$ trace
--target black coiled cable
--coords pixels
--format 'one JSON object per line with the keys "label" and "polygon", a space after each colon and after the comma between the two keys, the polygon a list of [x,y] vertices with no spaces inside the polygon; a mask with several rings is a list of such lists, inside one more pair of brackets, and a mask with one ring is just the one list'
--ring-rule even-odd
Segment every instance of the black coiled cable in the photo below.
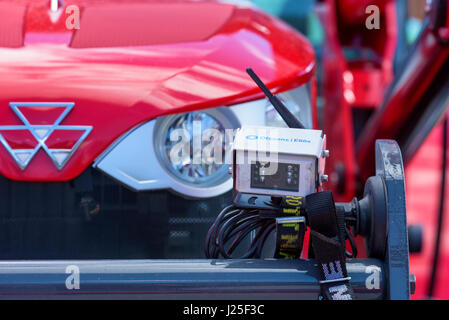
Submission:
{"label": "black coiled cable", "polygon": [[[257,210],[245,210],[239,209],[234,206],[228,206],[218,216],[216,220],[209,230],[205,240],[205,254],[208,259],[218,259],[221,257],[227,259],[256,259],[261,257],[263,248],[266,240],[271,233],[275,230],[276,224],[275,218],[264,216]],[[255,235],[251,240],[248,248],[243,256],[238,257],[234,257],[233,254],[239,245],[246,239],[250,238],[254,231]]]}
{"label": "black coiled cable", "polygon": [[[269,236],[276,228],[276,219],[277,215],[257,210],[244,210],[231,205],[222,210],[206,235],[204,247],[205,253],[207,259],[217,259],[221,258],[228,259],[257,259],[261,257],[263,248],[266,241]],[[349,229],[345,227],[346,239],[348,239],[352,249],[351,253],[346,251],[347,257],[353,258],[357,258],[357,247]],[[255,236],[249,241],[249,246],[244,255],[239,257],[233,257],[235,251],[242,243],[246,239],[250,239],[253,232],[255,232]]]}

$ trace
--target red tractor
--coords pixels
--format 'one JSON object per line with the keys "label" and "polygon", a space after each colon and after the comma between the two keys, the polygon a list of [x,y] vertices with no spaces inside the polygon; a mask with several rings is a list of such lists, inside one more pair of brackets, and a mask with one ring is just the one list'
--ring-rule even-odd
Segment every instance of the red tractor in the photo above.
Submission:
{"label": "red tractor", "polygon": [[[394,179],[403,181],[402,157],[405,165],[406,195],[395,193],[399,200],[386,199],[391,206],[407,199],[408,238],[405,230],[397,240],[387,233],[395,228],[392,220],[380,230],[385,242],[399,241],[403,255],[401,276],[408,279],[397,287],[406,288],[400,295],[391,288],[393,281],[378,280],[366,291],[366,277],[374,275],[385,265],[372,257],[360,237],[355,239],[361,259],[369,256],[367,268],[358,272],[349,261],[349,271],[354,273],[354,292],[364,298],[408,298],[416,281],[408,276],[408,247],[417,253],[410,258],[410,273],[417,275],[416,298],[449,298],[445,274],[437,272],[447,266],[449,253],[442,240],[445,188],[448,90],[444,90],[449,77],[449,4],[447,0],[435,1],[428,8],[428,17],[418,40],[400,67],[394,68],[400,33],[396,1],[324,0],[317,3],[317,14],[323,22],[325,37],[322,59],[318,61],[312,44],[296,30],[245,1],[131,0],[0,1],[0,258],[7,269],[0,277],[0,295],[8,298],[11,294],[54,297],[68,292],[86,297],[110,297],[111,292],[152,297],[257,298],[317,298],[316,281],[313,277],[286,283],[288,271],[313,270],[311,262],[259,261],[250,265],[239,261],[224,262],[226,269],[202,259],[204,238],[217,216],[232,200],[233,180],[227,169],[234,130],[244,126],[283,127],[283,120],[245,71],[250,66],[306,129],[322,129],[327,137],[327,172],[329,180],[323,187],[332,191],[336,201],[349,203],[356,197],[371,196],[362,188],[372,175],[398,174],[390,181],[385,177],[386,192],[394,192]],[[58,270],[87,272],[90,284],[68,286],[58,280]],[[178,141],[172,137],[181,129],[187,132],[187,152],[178,164],[170,160]],[[32,288],[26,286],[35,267],[48,268],[48,278]],[[259,287],[261,268],[271,277],[266,289]],[[383,143],[376,145],[376,139],[395,139],[400,150]],[[178,284],[175,291],[158,277],[163,274]],[[387,275],[395,273],[391,245]],[[319,116],[317,105],[318,90],[325,104]],[[213,153],[195,152],[195,146],[212,147]],[[305,283],[316,286],[310,292],[297,289]],[[203,160],[219,153],[222,163]],[[119,273],[132,275],[124,282],[113,277]],[[198,135],[197,131],[219,133],[221,137]],[[343,204],[338,207],[349,216],[355,212]],[[323,72],[318,86],[317,78],[318,64]],[[179,274],[204,285],[193,285]],[[377,157],[397,167],[375,162]],[[372,230],[366,232],[371,240],[375,238]]]}

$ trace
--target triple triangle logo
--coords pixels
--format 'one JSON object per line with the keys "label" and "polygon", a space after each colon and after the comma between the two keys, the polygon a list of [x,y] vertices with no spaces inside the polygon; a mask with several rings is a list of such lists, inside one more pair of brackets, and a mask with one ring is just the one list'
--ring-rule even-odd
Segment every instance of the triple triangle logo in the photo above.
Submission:
{"label": "triple triangle logo", "polygon": [[43,149],[53,162],[57,169],[61,170],[66,164],[77,149],[91,132],[93,128],[92,126],[75,126],[61,125],[61,123],[74,107],[75,103],[30,103],[10,103],[10,106],[18,118],[22,121],[23,125],[0,126],[0,141],[21,169],[25,170],[39,150]]}

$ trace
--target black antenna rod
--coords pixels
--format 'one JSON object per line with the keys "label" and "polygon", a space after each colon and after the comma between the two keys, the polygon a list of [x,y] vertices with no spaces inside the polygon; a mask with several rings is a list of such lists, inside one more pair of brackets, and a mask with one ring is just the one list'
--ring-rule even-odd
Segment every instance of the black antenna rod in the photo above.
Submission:
{"label": "black antenna rod", "polygon": [[272,93],[255,73],[251,68],[247,68],[247,72],[249,75],[268,98],[270,102],[277,111],[288,126],[290,128],[301,129],[305,129],[304,125],[295,117],[281,101],[281,100]]}

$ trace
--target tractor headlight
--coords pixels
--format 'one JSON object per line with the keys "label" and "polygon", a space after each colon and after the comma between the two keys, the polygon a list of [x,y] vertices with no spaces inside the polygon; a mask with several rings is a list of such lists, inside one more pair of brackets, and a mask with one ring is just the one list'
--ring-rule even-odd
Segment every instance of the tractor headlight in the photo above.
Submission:
{"label": "tractor headlight", "polygon": [[[288,91],[278,94],[277,95],[291,112],[305,125],[305,127],[310,129],[313,128],[312,111],[312,102],[310,92],[309,85],[307,84],[293,90]],[[287,127],[284,121],[268,100],[266,101],[265,118],[265,122],[266,126],[271,127]]]}
{"label": "tractor headlight", "polygon": [[161,163],[171,176],[181,182],[199,187],[212,187],[223,183],[230,178],[228,173],[229,157],[229,146],[233,130],[239,127],[238,121],[233,114],[224,108],[214,109],[170,116],[159,120],[156,125],[155,148]]}

